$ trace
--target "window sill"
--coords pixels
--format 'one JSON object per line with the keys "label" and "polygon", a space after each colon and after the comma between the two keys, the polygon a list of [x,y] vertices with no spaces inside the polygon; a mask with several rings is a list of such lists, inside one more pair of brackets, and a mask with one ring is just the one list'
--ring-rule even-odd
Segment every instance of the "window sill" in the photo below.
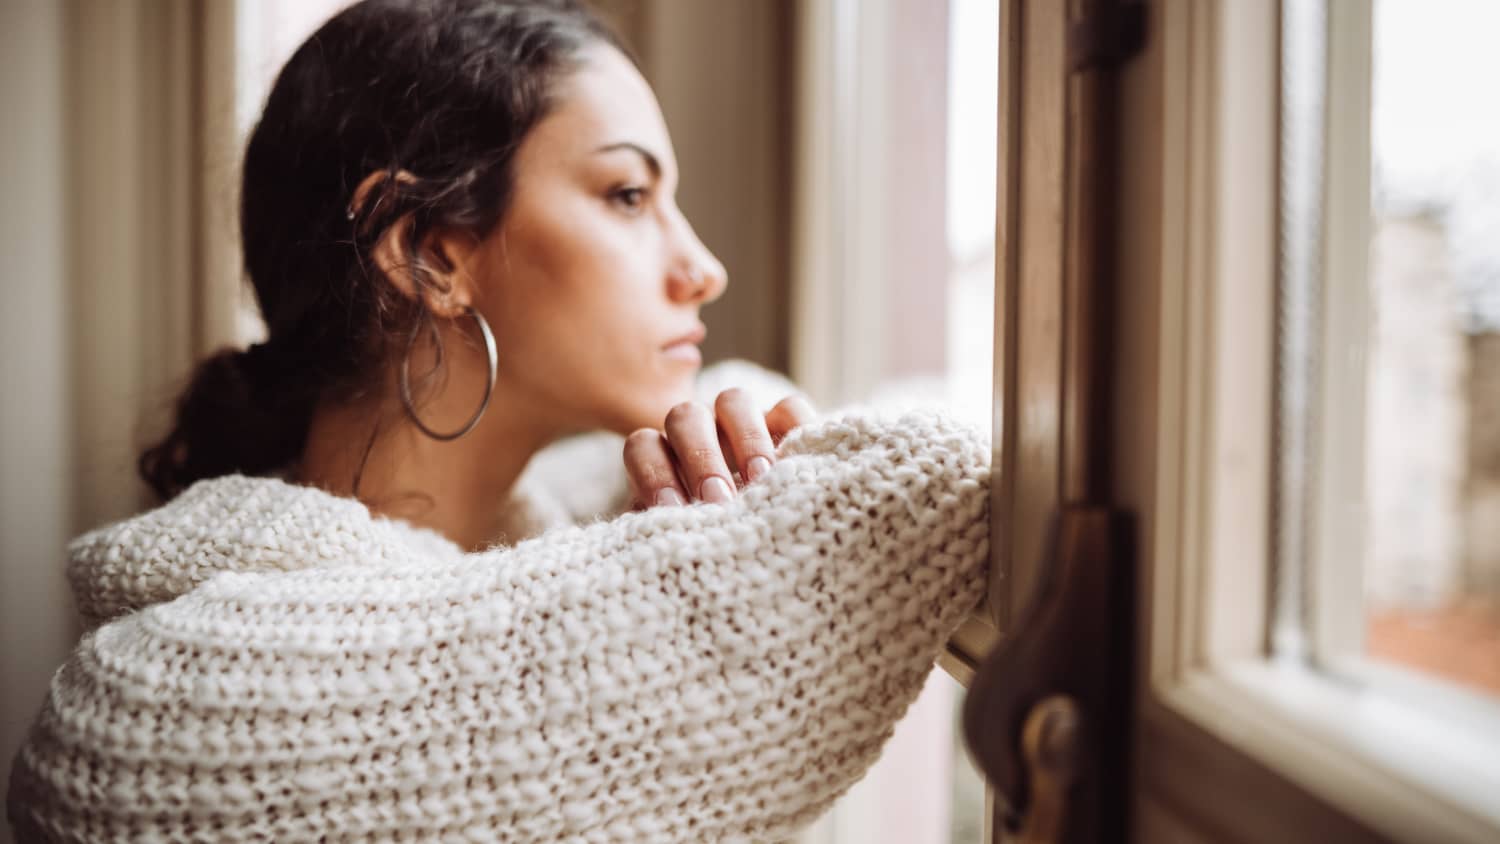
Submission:
{"label": "window sill", "polygon": [[[1446,707],[1421,706],[1376,684],[1352,682],[1299,666],[1247,660],[1195,672],[1155,695],[1164,706],[1150,708],[1146,717],[1157,722],[1153,735],[1171,738],[1177,731],[1159,722],[1172,716],[1187,720],[1360,823],[1395,841],[1493,843],[1500,835],[1500,753],[1491,742],[1476,740],[1475,735],[1500,735],[1500,720],[1479,726],[1471,719],[1488,716],[1483,707],[1469,708],[1467,718],[1454,718]],[[1251,775],[1242,783],[1241,796],[1254,804],[1260,783]]]}

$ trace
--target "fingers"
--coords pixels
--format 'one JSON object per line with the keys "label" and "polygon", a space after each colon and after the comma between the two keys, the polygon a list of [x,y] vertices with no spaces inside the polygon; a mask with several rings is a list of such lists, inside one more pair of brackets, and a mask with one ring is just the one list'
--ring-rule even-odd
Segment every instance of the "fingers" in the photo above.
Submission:
{"label": "fingers", "polygon": [[744,389],[732,388],[719,394],[715,403],[715,411],[718,426],[722,435],[721,441],[727,444],[725,455],[731,460],[747,484],[753,482],[769,470],[775,458],[774,444],[766,423],[748,393]]}
{"label": "fingers", "polygon": [[654,428],[644,428],[634,432],[625,439],[624,456],[631,495],[638,509],[658,505],[681,505],[688,500],[686,491],[680,479],[671,450],[664,434]]}
{"label": "fingers", "polygon": [[635,431],[626,440],[624,454],[632,497],[639,508],[696,501],[725,502],[733,498],[736,473],[748,484],[763,476],[775,461],[775,446],[792,431],[815,418],[815,411],[805,395],[789,395],[762,417],[747,391],[735,387],[719,394],[712,410],[698,402],[686,402],[673,407],[666,418],[663,432],[648,428]]}
{"label": "fingers", "polygon": [[781,400],[765,415],[766,424],[773,442],[778,445],[790,433],[797,428],[814,420],[815,412],[811,403],[805,396],[794,394]]}
{"label": "fingers", "polygon": [[692,499],[710,502],[723,502],[732,499],[734,489],[730,471],[721,449],[714,417],[707,407],[696,402],[686,402],[673,407],[666,417],[665,433],[687,489]]}

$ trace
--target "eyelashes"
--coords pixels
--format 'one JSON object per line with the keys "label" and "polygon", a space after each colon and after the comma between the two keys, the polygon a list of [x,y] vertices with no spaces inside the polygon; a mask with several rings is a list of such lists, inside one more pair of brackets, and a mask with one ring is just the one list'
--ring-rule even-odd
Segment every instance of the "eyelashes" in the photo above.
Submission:
{"label": "eyelashes", "polygon": [[635,185],[627,185],[612,190],[609,195],[610,201],[628,213],[633,214],[641,213],[649,196],[649,189],[643,186]]}

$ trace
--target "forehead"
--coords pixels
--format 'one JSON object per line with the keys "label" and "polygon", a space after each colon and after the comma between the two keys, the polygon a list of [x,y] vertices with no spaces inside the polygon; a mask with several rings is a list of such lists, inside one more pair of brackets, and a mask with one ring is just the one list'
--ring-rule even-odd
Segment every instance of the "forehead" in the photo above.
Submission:
{"label": "forehead", "polygon": [[666,126],[654,94],[649,85],[625,56],[612,47],[601,45],[584,50],[579,68],[556,81],[553,109],[530,131],[517,154],[518,158],[573,162],[592,155],[601,145],[623,142],[637,143],[663,157],[663,165],[670,168],[673,158]]}

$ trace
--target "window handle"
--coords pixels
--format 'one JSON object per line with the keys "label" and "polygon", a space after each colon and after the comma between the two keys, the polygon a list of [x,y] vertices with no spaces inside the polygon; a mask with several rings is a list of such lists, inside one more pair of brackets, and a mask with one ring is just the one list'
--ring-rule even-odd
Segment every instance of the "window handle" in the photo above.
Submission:
{"label": "window handle", "polygon": [[1129,514],[1103,507],[1069,506],[1053,519],[1047,545],[1047,561],[1032,597],[1015,624],[978,668],[963,707],[964,734],[974,759],[996,791],[999,840],[1012,844],[1053,844],[1123,840],[1126,834],[1127,782],[1134,630],[1133,523]]}

